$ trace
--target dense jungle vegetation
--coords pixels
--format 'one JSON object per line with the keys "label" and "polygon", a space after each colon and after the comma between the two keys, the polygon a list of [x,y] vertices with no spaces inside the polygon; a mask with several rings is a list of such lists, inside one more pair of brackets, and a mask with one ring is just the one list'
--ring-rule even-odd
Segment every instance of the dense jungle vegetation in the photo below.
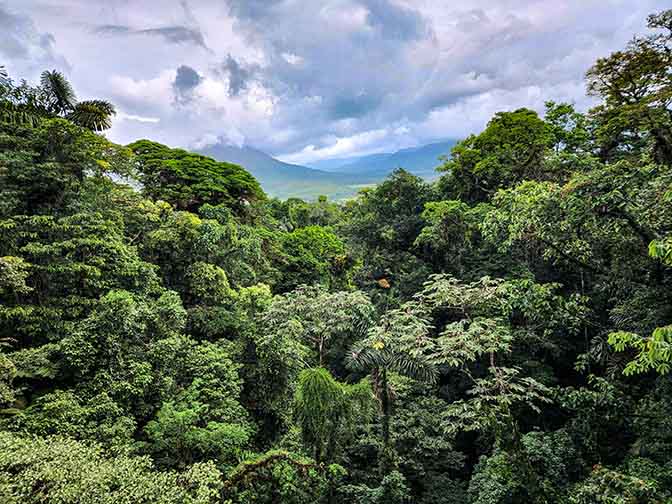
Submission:
{"label": "dense jungle vegetation", "polygon": [[0,501],[4,503],[355,503],[359,504],[672,503],[672,180],[672,10],[649,17],[650,32],[632,40],[623,50],[597,61],[586,75],[587,91],[600,103],[586,113],[550,100],[543,116],[526,109],[496,113],[483,131],[459,142],[440,168],[442,178],[430,184],[401,170],[347,203],[269,199],[246,169],[146,140],[119,147],[102,136],[116,111],[103,100],[77,101],[71,85],[57,72],[45,72],[38,86],[0,75]]}

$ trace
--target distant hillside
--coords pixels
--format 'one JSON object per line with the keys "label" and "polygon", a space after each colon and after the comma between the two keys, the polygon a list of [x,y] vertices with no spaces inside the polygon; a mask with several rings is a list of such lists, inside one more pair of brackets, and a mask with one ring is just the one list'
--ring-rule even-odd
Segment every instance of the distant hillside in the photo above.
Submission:
{"label": "distant hillside", "polygon": [[435,170],[441,163],[439,157],[445,155],[449,155],[452,148],[455,144],[455,139],[438,142],[401,150],[391,153],[382,153],[359,157],[325,160],[312,163],[313,168],[327,171],[345,173],[356,173],[361,176],[370,176],[376,178],[382,178],[395,169],[401,167],[408,171],[424,178],[436,178],[437,174]]}
{"label": "distant hillside", "polygon": [[282,162],[261,151],[248,146],[238,146],[219,143],[198,150],[198,152],[220,161],[225,161],[241,165],[257,179],[266,193],[272,196],[284,199],[291,197],[297,197],[305,199],[313,199],[322,194],[336,200],[352,196],[363,186],[374,183],[378,180],[368,174],[363,175],[352,172],[346,174],[330,172]]}
{"label": "distant hillside", "polygon": [[384,153],[358,157],[325,160],[314,163],[310,167],[283,162],[257,149],[247,146],[238,146],[220,143],[196,150],[219,161],[225,161],[242,166],[258,180],[265,192],[271,196],[283,199],[294,197],[311,200],[321,195],[325,195],[334,200],[346,199],[355,195],[361,188],[378,183],[396,168],[401,167],[417,175],[430,180],[438,176],[434,169],[440,165],[439,156],[448,154],[456,141],[445,141],[402,150],[392,153]]}

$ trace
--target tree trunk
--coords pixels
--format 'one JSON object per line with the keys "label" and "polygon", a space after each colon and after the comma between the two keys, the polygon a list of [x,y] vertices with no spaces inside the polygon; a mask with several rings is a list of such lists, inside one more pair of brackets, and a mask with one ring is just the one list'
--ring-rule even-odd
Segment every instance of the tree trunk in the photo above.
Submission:
{"label": "tree trunk", "polygon": [[382,421],[382,428],[384,447],[385,451],[389,448],[390,440],[390,403],[389,390],[387,376],[387,370],[383,368],[381,376],[381,381],[382,395],[381,399]]}

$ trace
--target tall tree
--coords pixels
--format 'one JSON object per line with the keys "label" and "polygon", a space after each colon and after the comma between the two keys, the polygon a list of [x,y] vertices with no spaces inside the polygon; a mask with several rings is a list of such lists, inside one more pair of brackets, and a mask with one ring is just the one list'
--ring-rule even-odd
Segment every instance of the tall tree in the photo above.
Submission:
{"label": "tall tree", "polygon": [[24,82],[16,86],[4,70],[0,75],[0,119],[15,124],[33,126],[44,119],[57,117],[66,118],[75,124],[89,130],[99,132],[110,128],[112,124],[112,118],[116,113],[115,107],[108,101],[97,99],[78,102],[74,89],[65,76],[59,70],[45,71],[41,74],[39,86],[33,87]]}
{"label": "tall tree", "polygon": [[432,342],[429,337],[429,324],[423,313],[411,302],[397,309],[389,311],[382,317],[378,324],[370,329],[367,337],[354,344],[348,357],[349,364],[352,369],[369,373],[374,394],[379,401],[381,416],[383,445],[385,452],[384,470],[390,456],[390,422],[393,411],[393,400],[394,394],[390,380],[390,373],[398,373],[407,377],[431,383],[437,379],[437,371],[430,359],[430,353]]}

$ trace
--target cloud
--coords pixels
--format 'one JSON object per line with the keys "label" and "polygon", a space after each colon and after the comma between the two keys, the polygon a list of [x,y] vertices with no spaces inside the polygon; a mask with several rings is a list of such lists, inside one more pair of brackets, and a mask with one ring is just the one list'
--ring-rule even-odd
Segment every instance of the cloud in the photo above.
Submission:
{"label": "cloud", "polygon": [[146,117],[133,114],[128,114],[122,111],[118,111],[115,118],[125,121],[135,121],[143,123],[159,123],[161,118],[151,117]]}
{"label": "cloud", "polygon": [[266,17],[274,10],[274,8],[283,3],[286,0],[226,0],[232,15],[238,18],[245,19],[258,19]]}
{"label": "cloud", "polygon": [[380,105],[380,96],[373,96],[362,93],[355,96],[350,95],[340,96],[335,96],[328,106],[328,111],[331,117],[335,119],[355,118],[363,116]]}
{"label": "cloud", "polygon": [[384,37],[403,40],[408,39],[416,39],[423,38],[427,33],[429,29],[429,25],[420,13],[408,7],[398,5],[388,0],[364,0],[363,3],[367,11],[366,19],[368,24],[374,28],[380,29]]}
{"label": "cloud", "polygon": [[154,28],[136,29],[123,25],[100,25],[93,28],[93,30],[96,34],[115,36],[155,36],[160,37],[169,42],[177,44],[186,43],[190,43],[208,50],[203,33],[199,29],[185,26],[167,26]]}
{"label": "cloud", "polygon": [[167,40],[174,43],[182,43],[189,42],[207,49],[203,35],[199,30],[182,26],[170,26],[166,27],[139,30],[135,33],[142,35],[155,35],[163,37]]}
{"label": "cloud", "polygon": [[[483,128],[494,112],[524,106],[542,111],[544,99],[572,101],[583,110],[593,103],[585,97],[584,73],[596,59],[622,47],[634,34],[644,32],[647,14],[669,7],[664,0],[589,2],[578,0],[560,0],[550,3],[537,0],[463,0],[449,3],[432,0],[322,0],[314,2],[291,0],[123,0],[102,3],[79,0],[24,0],[12,3],[11,17],[0,0],[0,22],[11,29],[0,32],[0,57],[7,58],[12,75],[34,77],[45,68],[57,67],[58,57],[72,62],[70,75],[80,97],[109,99],[129,116],[115,122],[109,137],[125,143],[144,136],[185,148],[205,138],[224,138],[245,143],[298,162],[396,149],[446,138],[460,138]],[[130,116],[159,119],[155,122],[136,120]]]}
{"label": "cloud", "polygon": [[180,65],[177,69],[174,81],[172,85],[177,103],[181,104],[185,104],[190,102],[193,96],[194,89],[202,82],[202,78],[196,70],[186,65]]}
{"label": "cloud", "polygon": [[222,66],[223,69],[228,76],[229,85],[228,87],[230,96],[238,96],[242,91],[246,90],[255,73],[257,72],[258,68],[244,65],[239,62],[229,54]]}
{"label": "cloud", "polygon": [[0,55],[4,63],[8,64],[10,70],[22,73],[18,77],[29,77],[36,73],[48,68],[56,68],[67,71],[70,69],[70,65],[64,57],[58,53],[55,47],[55,38],[51,33],[39,32],[31,18],[27,15],[14,12],[0,3],[0,41]]}
{"label": "cloud", "polygon": [[320,148],[312,144],[305,147],[299,152],[282,157],[285,162],[299,163],[304,163],[320,159],[333,158],[338,158],[352,153],[353,151],[363,155],[381,152],[380,147],[375,144],[389,135],[389,129],[376,129],[378,130],[365,131],[349,137],[335,138],[326,140],[330,145]]}
{"label": "cloud", "polygon": [[176,75],[176,70],[168,69],[149,79],[136,79],[126,76],[112,75],[109,79],[110,92],[114,95],[114,101],[131,114],[151,116],[155,117],[164,115],[171,110],[174,102],[174,83]]}

